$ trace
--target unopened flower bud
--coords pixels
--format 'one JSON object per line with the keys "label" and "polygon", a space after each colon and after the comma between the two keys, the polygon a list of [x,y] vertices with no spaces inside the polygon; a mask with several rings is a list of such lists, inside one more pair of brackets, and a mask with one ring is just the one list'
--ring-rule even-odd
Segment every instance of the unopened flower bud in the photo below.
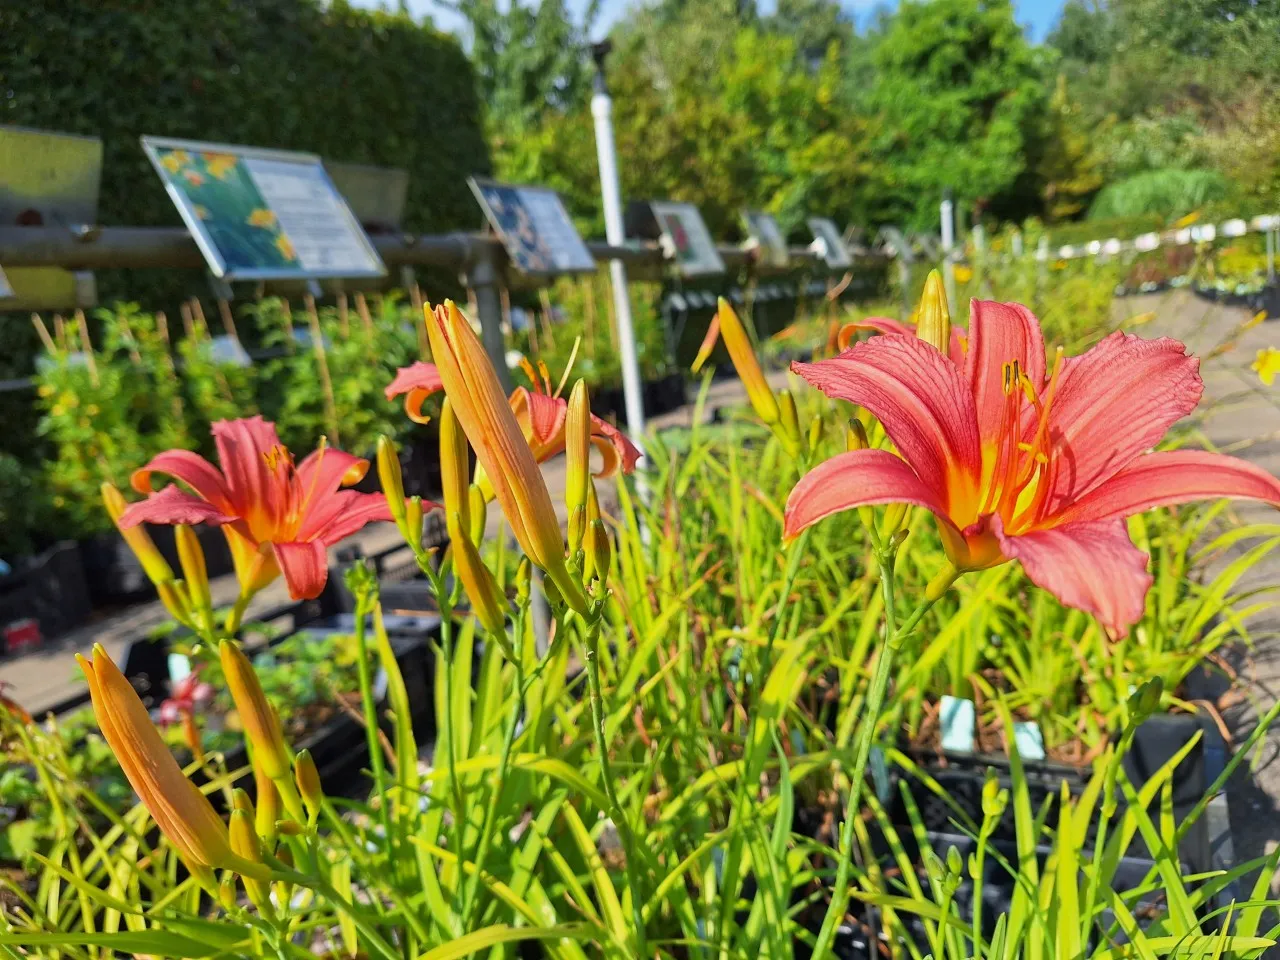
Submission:
{"label": "unopened flower bud", "polygon": [[793,451],[798,451],[802,437],[795,400],[789,389],[780,391],[777,398],[780,416],[779,421],[780,436],[786,440],[785,445]]}
{"label": "unopened flower bud", "polygon": [[422,499],[415,495],[406,503],[405,512],[405,526],[404,535],[409,545],[415,553],[420,552],[422,547],[423,513]]}
{"label": "unopened flower bud", "polygon": [[483,539],[484,535],[487,517],[487,502],[483,492],[479,486],[473,483],[469,489],[469,500],[470,536],[472,543],[478,546]]}
{"label": "unopened flower bud", "polygon": [[[492,574],[484,563],[476,548],[466,536],[453,539],[451,543],[455,573],[462,584],[475,615],[490,634],[497,636],[505,636],[506,612],[506,601],[499,590]],[[458,522],[457,514],[453,514],[453,522]]]}
{"label": "unopened flower bud", "polygon": [[823,422],[821,417],[815,417],[811,420],[808,435],[808,448],[811,453],[815,453],[821,440],[823,431]]}
{"label": "unopened flower bud", "polygon": [[400,527],[404,527],[406,519],[406,508],[401,465],[395,445],[386,435],[380,435],[377,440],[376,453],[377,469],[382,491],[387,501],[388,510],[394,522]]}
{"label": "unopened flower bud", "polygon": [[192,608],[206,619],[212,607],[211,591],[204,554],[194,529],[187,524],[177,524],[174,529],[175,541],[180,563]]}
{"label": "unopened flower bud", "polygon": [[251,663],[235,641],[223,640],[219,646],[220,659],[226,682],[234,701],[246,734],[252,746],[254,760],[274,782],[289,776],[288,750],[275,713],[267,699]]}
{"label": "unopened flower bud", "polygon": [[584,553],[583,574],[584,582],[589,582],[594,579],[607,580],[611,559],[611,544],[603,520],[596,519],[591,522],[584,540]]}
{"label": "unopened flower bud", "polygon": [[294,761],[294,771],[297,786],[307,810],[310,823],[314,824],[322,809],[324,796],[318,769],[308,750],[304,749],[297,754]]}
{"label": "unopened flower bud", "polygon": [[144,526],[139,524],[124,528],[120,527],[119,522],[128,505],[119,490],[110,483],[103,483],[100,489],[105,508],[122,537],[137,558],[149,580],[158,587],[173,580],[174,576],[170,567],[152,541]]}
{"label": "unopened flower bud", "polygon": [[946,355],[949,349],[951,326],[949,309],[944,285],[939,272],[935,269],[929,273],[917,311],[917,337],[933,346]]}
{"label": "unopened flower bud", "polygon": [[865,450],[870,448],[870,442],[864,426],[858,419],[851,419],[848,423],[846,431],[846,450],[851,451]]}
{"label": "unopened flower bud", "polygon": [[515,583],[518,597],[522,606],[526,604],[531,596],[532,564],[528,557],[521,557],[515,576]]}
{"label": "unopened flower bud", "polygon": [[276,823],[281,815],[280,797],[274,783],[265,773],[258,763],[253,763],[257,799],[255,815],[255,829],[260,838],[270,846],[276,838]]}
{"label": "unopened flower bud", "polygon": [[564,500],[570,521],[568,550],[571,556],[580,548],[583,526],[580,519],[575,528],[574,515],[585,516],[587,488],[591,482],[589,457],[591,446],[591,420],[588,391],[584,380],[580,379],[573,386],[567,406],[565,434],[566,442],[566,484]]}
{"label": "unopened flower bud", "polygon": [[[457,415],[451,398],[446,397],[442,405],[440,420],[440,463],[443,497],[451,540],[470,534],[470,483],[468,441]],[[456,529],[452,518],[456,514],[460,519],[460,524]]]}
{"label": "unopened flower bud", "polygon": [[255,812],[253,803],[247,791],[242,788],[235,788],[232,792],[232,803],[233,809],[242,811],[253,817]]}
{"label": "unopened flower bud", "polygon": [[231,911],[235,909],[237,905],[236,884],[234,876],[227,874],[220,882],[218,886],[218,901],[225,911]]}

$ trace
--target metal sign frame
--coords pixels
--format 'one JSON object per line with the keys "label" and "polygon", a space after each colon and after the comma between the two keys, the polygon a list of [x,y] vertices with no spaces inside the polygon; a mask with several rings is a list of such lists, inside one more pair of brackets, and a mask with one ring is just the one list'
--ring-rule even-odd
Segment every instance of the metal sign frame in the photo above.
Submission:
{"label": "metal sign frame", "polygon": [[[676,201],[649,201],[648,205],[659,233],[665,256],[683,277],[690,278],[725,274],[726,268],[699,210],[695,204]],[[684,234],[684,243],[676,232],[676,224]],[[693,254],[689,260],[682,257],[686,252]]]}
{"label": "metal sign frame", "polygon": [[786,267],[790,260],[785,236],[773,215],[761,210],[746,209],[742,211],[742,219],[750,237],[756,241],[761,251],[761,261],[776,268]]}
{"label": "metal sign frame", "polygon": [[[467,183],[483,212],[487,222],[499,238],[511,262],[521,274],[533,278],[551,278],[563,275],[595,273],[597,268],[596,262],[571,219],[559,193],[551,187],[525,184],[514,184],[481,177],[468,177]],[[578,260],[575,265],[556,266],[554,252],[530,215],[522,194],[537,193],[552,196],[563,218],[562,230],[567,229],[572,235],[570,246],[576,245],[576,249],[567,251]],[[524,213],[526,222],[520,229],[527,227],[532,236],[526,237],[513,232],[517,226],[495,209],[486,190],[505,190],[514,194],[520,208],[517,214]],[[534,244],[539,240],[543,241],[541,251]]]}
{"label": "metal sign frame", "polygon": [[835,269],[846,269],[854,264],[852,255],[843,241],[841,232],[832,219],[821,217],[809,217],[807,224],[815,239],[815,249],[822,256],[828,267]]}
{"label": "metal sign frame", "polygon": [[[380,257],[342,194],[337,189],[324,166],[322,158],[316,154],[242,145],[159,137],[145,135],[140,138],[142,147],[215,277],[235,281],[329,279],[385,276],[387,271]],[[239,267],[231,266],[201,217],[196,205],[182,188],[177,185],[159,152],[166,151],[235,156],[237,160],[252,159],[314,167],[330,190],[337,207],[338,217],[371,265],[365,269],[308,269],[300,264],[296,267]],[[276,236],[289,241],[287,231],[279,227]],[[259,191],[258,199],[263,201],[261,209],[272,210]],[[258,191],[258,185],[251,180],[251,185]]]}

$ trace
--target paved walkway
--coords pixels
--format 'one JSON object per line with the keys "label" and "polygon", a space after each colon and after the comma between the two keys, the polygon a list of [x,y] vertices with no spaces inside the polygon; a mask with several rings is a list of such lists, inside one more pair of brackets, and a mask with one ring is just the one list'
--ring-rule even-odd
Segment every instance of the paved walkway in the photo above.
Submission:
{"label": "paved walkway", "polygon": [[[1236,337],[1233,332],[1251,317],[1248,310],[1209,303],[1184,290],[1172,293],[1120,300],[1115,304],[1118,318],[1155,310],[1157,319],[1132,331],[1145,336],[1171,336],[1183,341],[1199,357],[1206,391],[1195,420],[1211,444],[1221,451],[1245,458],[1280,476],[1280,385],[1264,387],[1250,367],[1259,349],[1280,344],[1280,320],[1262,323]],[[1237,861],[1263,856],[1280,844],[1280,723],[1269,730],[1252,776],[1239,776],[1227,794]],[[1253,649],[1241,645],[1232,659],[1245,681],[1250,700],[1226,712],[1226,719],[1236,742],[1246,737],[1260,711],[1265,711],[1280,698],[1280,607],[1252,617],[1248,623]],[[1237,588],[1273,591],[1257,599],[1280,600],[1280,553],[1270,553],[1241,579]],[[1241,523],[1280,524],[1280,513],[1266,505],[1242,501],[1232,505],[1233,519]],[[1210,564],[1217,571],[1257,541],[1252,540]],[[1280,883],[1273,882],[1273,890],[1280,893]]]}

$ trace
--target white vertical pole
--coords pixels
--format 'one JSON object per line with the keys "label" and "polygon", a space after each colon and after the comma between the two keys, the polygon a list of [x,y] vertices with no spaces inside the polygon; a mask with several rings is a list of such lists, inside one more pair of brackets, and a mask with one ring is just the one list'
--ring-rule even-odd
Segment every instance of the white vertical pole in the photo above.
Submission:
{"label": "white vertical pole", "polygon": [[[593,51],[596,59],[597,71],[591,106],[594,121],[607,240],[611,246],[622,246],[625,240],[621,200],[611,115],[612,103],[604,81],[604,58],[608,51],[606,44],[598,44]],[[612,289],[618,326],[620,359],[625,407],[629,435],[639,447],[644,433],[644,410],[625,266],[621,260],[615,259],[610,262]]]}
{"label": "white vertical pole", "polygon": [[955,244],[954,229],[954,206],[951,193],[949,188],[944,194],[940,207],[940,217],[941,243],[943,250],[943,273],[944,285],[951,310],[956,308],[956,297],[954,267],[951,255]]}

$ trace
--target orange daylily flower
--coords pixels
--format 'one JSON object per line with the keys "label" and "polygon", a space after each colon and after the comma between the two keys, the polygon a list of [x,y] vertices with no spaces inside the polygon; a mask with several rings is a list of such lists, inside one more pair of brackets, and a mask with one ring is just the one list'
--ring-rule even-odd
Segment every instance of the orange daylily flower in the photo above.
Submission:
{"label": "orange daylily flower", "polygon": [[1150,579],[1146,557],[1129,539],[1124,518],[1156,506],[1223,497],[1252,498],[1280,506],[1280,481],[1247,461],[1202,451],[1149,452],[1172,425],[1195,408],[1203,391],[1197,361],[1174,339],[1145,340],[1117,331],[1080,356],[1063,359],[1061,350],[1049,366],[1038,320],[1022,305],[973,301],[968,349],[960,363],[914,336],[890,333],[858,344],[835,358],[814,363],[792,363],[793,370],[827,395],[864,406],[880,420],[899,453],[872,449],[846,451],[810,471],[793,489],[786,507],[785,534],[788,538],[835,512],[866,505],[906,502],[934,512],[949,559],[958,570],[980,569],[1016,558],[1032,580],[1067,605],[1091,612],[1113,633],[1123,636],[1142,615]]}
{"label": "orange daylily flower", "polygon": [[[535,388],[516,387],[508,398],[508,403],[537,462],[545,462],[565,449],[568,402],[552,393],[549,382],[539,383],[537,375],[530,375]],[[400,368],[385,392],[388,401],[405,394],[405,411],[413,422],[425,423],[430,420],[421,413],[422,405],[429,396],[444,389],[439,370],[434,364],[418,361],[408,367]],[[592,414],[591,421],[592,443],[603,456],[603,466],[596,476],[604,479],[621,469],[624,474],[632,473],[641,455],[639,450],[617,427]],[[480,483],[487,496],[493,496],[489,483]]]}
{"label": "orange daylily flower", "polygon": [[[128,507],[118,522],[124,530],[139,523],[223,525],[243,593],[255,593],[283,572],[293,600],[317,598],[327,582],[327,549],[372,522],[392,519],[384,496],[340,489],[362,480],[369,462],[323,444],[295,467],[293,456],[280,442],[274,424],[258,416],[212,425],[221,471],[196,453],[175,449],[160,454],[132,475],[132,487],[151,496]],[[191,494],[173,485],[151,494],[151,474],[167,473],[195,491]]]}

